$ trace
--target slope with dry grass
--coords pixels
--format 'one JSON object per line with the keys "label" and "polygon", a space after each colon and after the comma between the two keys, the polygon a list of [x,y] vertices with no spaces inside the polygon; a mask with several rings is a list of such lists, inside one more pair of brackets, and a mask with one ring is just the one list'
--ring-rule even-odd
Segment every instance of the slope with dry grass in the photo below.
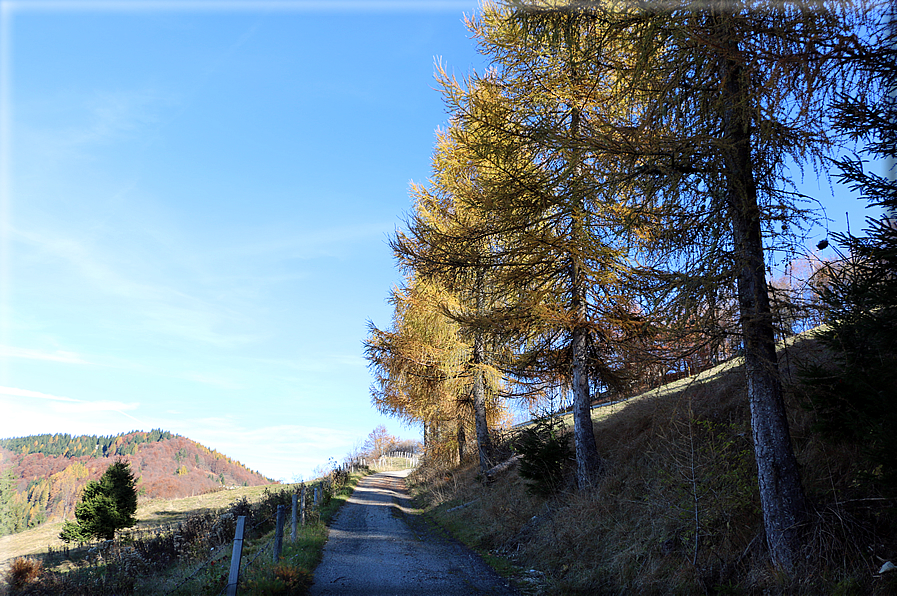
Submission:
{"label": "slope with dry grass", "polygon": [[885,560],[897,561],[897,520],[892,501],[877,493],[873,486],[859,482],[855,470],[857,446],[825,444],[811,430],[813,414],[801,406],[802,399],[796,373],[802,363],[826,357],[808,333],[781,351],[792,436],[812,511],[803,533],[802,563],[793,577],[783,577],[769,566],[761,516],[744,374],[738,359],[611,407],[595,410],[593,420],[599,448],[610,470],[593,491],[573,491],[572,482],[549,500],[532,497],[515,471],[507,473],[488,485],[480,482],[474,465],[448,470],[422,469],[413,480],[432,517],[470,545],[531,571],[526,578],[536,578],[534,592],[576,594],[717,594],[896,594],[897,573],[881,576],[877,572]]}
{"label": "slope with dry grass", "polygon": [[47,526],[16,536],[21,542],[4,542],[4,556],[18,556],[1,570],[0,594],[12,596],[46,596],[60,594],[79,596],[120,596],[124,594],[164,594],[174,596],[214,595],[223,593],[227,579],[236,519],[241,515],[246,517],[239,590],[241,594],[289,595],[306,593],[326,540],[328,521],[348,498],[361,475],[336,470],[311,484],[322,497],[316,507],[309,507],[304,524],[298,529],[295,541],[286,540],[279,560],[272,561],[277,506],[289,507],[298,485],[239,489],[222,493],[184,499],[144,503],[138,510],[141,526],[120,533],[115,540],[64,549],[42,546],[44,540],[57,540],[47,534]]}
{"label": "slope with dry grass", "polygon": [[[176,525],[191,516],[225,509],[234,501],[245,498],[251,502],[257,502],[270,487],[262,486],[254,486],[219,491],[196,496],[174,499],[140,500],[135,517],[139,520],[133,531],[138,532]],[[63,521],[46,523],[34,528],[16,534],[0,537],[0,570],[5,569],[14,558],[27,556],[42,557],[50,551],[60,551],[67,546],[59,537]],[[276,488],[287,488],[285,485]]]}

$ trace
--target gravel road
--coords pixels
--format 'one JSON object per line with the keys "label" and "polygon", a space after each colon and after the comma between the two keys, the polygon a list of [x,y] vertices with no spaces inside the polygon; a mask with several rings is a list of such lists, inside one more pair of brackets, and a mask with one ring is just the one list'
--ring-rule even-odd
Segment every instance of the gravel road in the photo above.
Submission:
{"label": "gravel road", "polygon": [[331,527],[321,563],[315,572],[311,596],[338,595],[342,596],[479,595],[509,596],[519,594],[476,555],[461,545],[438,536],[422,524],[406,524],[403,513],[410,512],[410,503],[404,480],[409,471],[377,473],[362,479],[348,503],[343,506]]}

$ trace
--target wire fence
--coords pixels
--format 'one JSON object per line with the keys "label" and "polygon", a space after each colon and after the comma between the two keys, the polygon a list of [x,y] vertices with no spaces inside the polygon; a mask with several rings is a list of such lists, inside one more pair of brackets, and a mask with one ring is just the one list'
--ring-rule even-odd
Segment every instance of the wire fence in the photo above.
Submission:
{"label": "wire fence", "polygon": [[[184,586],[198,575],[203,570],[222,558],[228,551],[227,546],[231,546],[233,542],[228,542],[212,549],[217,551],[196,567],[193,572],[183,578],[175,585],[164,593],[163,596],[169,596]],[[251,535],[256,528],[265,524],[271,521],[276,517],[276,513],[266,518],[257,520],[247,528],[244,529],[244,535]],[[255,561],[256,555],[249,564]],[[261,549],[264,550],[268,545]]]}
{"label": "wire fence", "polygon": [[[261,548],[257,551],[253,558],[246,563],[245,566],[241,564],[241,574],[248,570],[259,557],[265,552],[274,544],[275,539],[271,539]],[[226,591],[230,584],[226,583],[221,589],[218,594],[218,596],[221,596],[226,593]]]}
{"label": "wire fence", "polygon": [[[332,489],[329,478],[323,481],[320,487],[303,484],[292,491],[280,491],[259,505],[258,509],[272,508],[271,514],[263,518],[253,514],[258,512],[244,502],[243,507],[232,506],[231,511],[239,510],[241,515],[235,517],[236,526],[233,541],[211,549],[215,552],[200,563],[188,574],[179,579],[162,594],[168,596],[186,588],[192,582],[203,578],[202,572],[222,559],[227,551],[224,547],[228,544],[232,545],[231,569],[227,580],[218,594],[234,593],[237,579],[250,571],[263,554],[272,550],[276,552],[279,547],[277,531],[274,536],[254,552],[251,558],[243,562],[241,552],[243,541],[260,532],[270,523],[275,522],[275,527],[281,534],[281,540],[286,535],[288,525],[277,519],[279,507],[286,513],[287,507],[284,497],[288,494],[295,506],[291,508],[292,522],[289,526],[295,532],[297,523],[301,517],[302,526],[306,525],[305,518],[315,514],[318,507],[318,489]],[[246,525],[240,530],[240,517],[253,519],[252,523]],[[303,553],[297,553],[290,558],[291,563]],[[220,538],[216,530],[214,538]],[[236,545],[239,540],[241,544],[239,549]],[[206,538],[213,537],[211,531]],[[294,540],[299,534],[293,533]]]}
{"label": "wire fence", "polygon": [[[169,596],[214,592],[224,583],[223,591],[228,589],[226,580],[235,586],[236,575],[228,577],[227,556],[232,564],[240,562],[241,576],[248,572],[254,576],[267,567],[258,564],[264,553],[278,553],[280,544],[264,535],[277,527],[284,542],[291,533],[294,539],[299,539],[298,523],[305,527],[307,519],[314,526],[320,519],[319,505],[326,507],[329,496],[344,487],[349,475],[347,471],[334,470],[326,477],[315,480],[313,484],[273,487],[259,500],[251,502],[245,497],[238,498],[228,506],[217,510],[207,509],[185,513],[181,520],[123,532],[117,539],[81,544],[77,547],[57,549],[48,546],[46,561],[63,558],[75,564],[68,563],[69,572],[48,571],[41,581],[53,589],[47,593],[75,593],[116,594],[130,592],[138,584],[153,580],[154,593]],[[237,525],[242,529],[240,543],[249,545],[249,553],[233,550]],[[277,520],[279,506],[293,523]],[[295,555],[291,554],[283,563],[295,564]]]}

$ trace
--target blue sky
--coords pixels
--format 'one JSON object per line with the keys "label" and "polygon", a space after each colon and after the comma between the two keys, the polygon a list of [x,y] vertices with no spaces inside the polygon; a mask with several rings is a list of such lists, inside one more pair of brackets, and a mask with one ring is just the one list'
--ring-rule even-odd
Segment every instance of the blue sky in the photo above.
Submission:
{"label": "blue sky", "polygon": [[[385,327],[392,316],[384,298],[399,279],[386,241],[410,207],[408,183],[427,179],[435,131],[447,118],[433,75],[436,58],[460,75],[485,66],[461,20],[477,2],[28,2],[2,1],[2,118],[0,283],[0,437],[52,432],[107,434],[160,427],[204,443],[273,478],[291,480],[344,453],[382,422],[396,435],[417,439],[419,431],[379,415],[370,405],[370,376],[361,352],[368,318]],[[820,193],[836,221],[849,207],[854,228],[863,218],[862,205],[830,200]]]}
{"label": "blue sky", "polygon": [[201,4],[121,3],[16,3],[3,5],[4,202],[0,437],[44,432],[111,433],[159,427],[196,439],[274,478],[291,479],[344,454],[378,424],[385,423],[393,433],[414,439],[419,431],[380,416],[370,405],[370,377],[361,351],[368,318],[388,325],[387,292],[399,280],[386,240],[410,206],[408,183],[427,178],[435,131],[447,118],[432,74],[438,56],[461,75],[482,64],[461,20],[477,3],[357,3]]}

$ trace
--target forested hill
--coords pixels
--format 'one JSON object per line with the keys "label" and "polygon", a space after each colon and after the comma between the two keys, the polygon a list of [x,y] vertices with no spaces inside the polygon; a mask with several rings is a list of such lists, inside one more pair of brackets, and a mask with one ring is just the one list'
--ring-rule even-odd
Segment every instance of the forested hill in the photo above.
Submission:
{"label": "forested hill", "polygon": [[91,435],[74,436],[67,434],[47,434],[5,439],[0,439],[0,448],[24,455],[39,453],[49,456],[61,455],[67,457],[94,456],[104,457],[118,455],[132,455],[136,453],[139,445],[172,439],[175,435],[160,429],[154,429],[148,432],[133,431],[116,435],[103,436]]}
{"label": "forested hill", "polygon": [[20,531],[47,521],[71,519],[85,483],[98,478],[109,465],[118,458],[128,461],[138,479],[138,489],[143,498],[175,498],[215,491],[230,486],[250,486],[271,483],[269,479],[222,454],[182,436],[157,429],[147,432],[137,431],[111,436],[52,434],[0,439],[0,515],[0,534]]}

